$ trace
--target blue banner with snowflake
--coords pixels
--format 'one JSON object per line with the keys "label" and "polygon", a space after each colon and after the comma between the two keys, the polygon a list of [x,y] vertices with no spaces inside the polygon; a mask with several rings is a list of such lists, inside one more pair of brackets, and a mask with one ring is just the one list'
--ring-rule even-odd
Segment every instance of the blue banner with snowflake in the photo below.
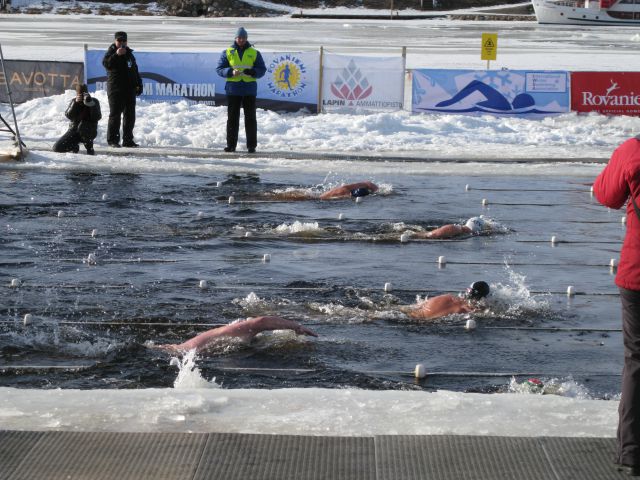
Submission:
{"label": "blue banner with snowflake", "polygon": [[546,115],[564,113],[570,111],[569,73],[565,71],[523,71],[509,70],[485,71],[420,69],[413,70],[412,89],[412,112],[417,113],[432,112],[462,114],[525,115]]}
{"label": "blue banner with snowflake", "polygon": [[326,54],[323,61],[322,110],[326,112],[356,112],[365,110],[370,111],[391,111],[403,109],[404,85],[404,62],[402,56],[392,57],[362,57]]}

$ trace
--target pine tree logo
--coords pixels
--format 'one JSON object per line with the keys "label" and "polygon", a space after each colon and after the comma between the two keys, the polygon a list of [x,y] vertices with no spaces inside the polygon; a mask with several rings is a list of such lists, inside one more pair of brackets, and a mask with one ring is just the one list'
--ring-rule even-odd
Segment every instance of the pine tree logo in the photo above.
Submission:
{"label": "pine tree logo", "polygon": [[342,70],[331,85],[331,92],[337,97],[345,100],[352,101],[360,100],[368,97],[373,92],[373,86],[369,84],[367,79],[360,70],[352,58],[347,67]]}

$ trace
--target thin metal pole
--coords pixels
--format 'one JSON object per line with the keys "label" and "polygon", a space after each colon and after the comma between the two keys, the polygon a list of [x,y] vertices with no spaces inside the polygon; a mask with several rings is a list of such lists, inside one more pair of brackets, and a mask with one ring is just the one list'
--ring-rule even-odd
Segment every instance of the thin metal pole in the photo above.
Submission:
{"label": "thin metal pole", "polygon": [[318,93],[318,97],[317,114],[323,113],[322,105],[323,95],[322,90],[323,92],[323,46],[320,46],[319,59],[319,72]]}
{"label": "thin metal pole", "polygon": [[2,66],[2,69],[5,80],[7,92],[8,97],[11,108],[13,118],[15,127],[15,131],[18,142],[18,146],[20,151],[20,158],[23,158],[24,152],[23,153],[22,143],[20,135],[14,107],[12,97],[10,86],[10,82],[7,76],[5,67],[3,54],[1,44],[0,45],[0,62]]}
{"label": "thin metal pole", "polygon": [[407,47],[403,45],[402,50],[402,70],[403,74],[402,89],[402,97],[401,95],[402,101],[403,109],[406,107],[405,102],[405,94],[406,75],[407,74],[406,67],[406,55]]}

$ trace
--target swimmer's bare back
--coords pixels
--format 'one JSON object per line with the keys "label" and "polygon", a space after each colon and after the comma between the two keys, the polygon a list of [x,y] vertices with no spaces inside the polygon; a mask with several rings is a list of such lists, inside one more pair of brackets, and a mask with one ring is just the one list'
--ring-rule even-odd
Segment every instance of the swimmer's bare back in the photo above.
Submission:
{"label": "swimmer's bare back", "polygon": [[413,319],[424,320],[432,320],[453,314],[468,313],[472,312],[476,310],[467,300],[459,297],[448,294],[444,294],[426,300],[415,306],[403,309],[403,312]]}
{"label": "swimmer's bare back", "polygon": [[277,192],[272,192],[266,195],[265,194],[265,198],[278,200],[295,201],[300,201],[313,200],[319,198],[318,195],[314,195],[307,191],[303,190],[291,190],[293,191]]}

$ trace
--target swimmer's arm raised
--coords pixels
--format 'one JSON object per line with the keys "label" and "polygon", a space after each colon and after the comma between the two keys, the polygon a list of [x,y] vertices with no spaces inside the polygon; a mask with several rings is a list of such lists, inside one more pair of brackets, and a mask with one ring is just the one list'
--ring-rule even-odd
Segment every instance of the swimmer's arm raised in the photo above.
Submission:
{"label": "swimmer's arm raised", "polygon": [[296,334],[301,335],[317,336],[317,334],[296,322],[275,316],[261,316],[234,323],[206,331],[187,341],[176,345],[161,345],[157,347],[168,351],[184,351],[195,350],[200,351],[205,349],[212,343],[218,339],[223,338],[238,338],[245,341],[249,340],[259,333],[263,331],[285,329],[293,330]]}
{"label": "swimmer's arm raised", "polygon": [[278,330],[292,330],[299,335],[307,335],[317,337],[318,335],[314,332],[308,329],[297,322],[276,316],[262,316],[260,317],[256,317],[228,326],[232,327],[236,326],[241,335],[233,335],[235,336],[246,335],[250,338],[263,331]]}
{"label": "swimmer's arm raised", "polygon": [[435,229],[428,232],[418,232],[412,235],[416,238],[445,239],[454,237],[471,233],[471,230],[467,227],[462,225],[452,224],[448,224]]}

